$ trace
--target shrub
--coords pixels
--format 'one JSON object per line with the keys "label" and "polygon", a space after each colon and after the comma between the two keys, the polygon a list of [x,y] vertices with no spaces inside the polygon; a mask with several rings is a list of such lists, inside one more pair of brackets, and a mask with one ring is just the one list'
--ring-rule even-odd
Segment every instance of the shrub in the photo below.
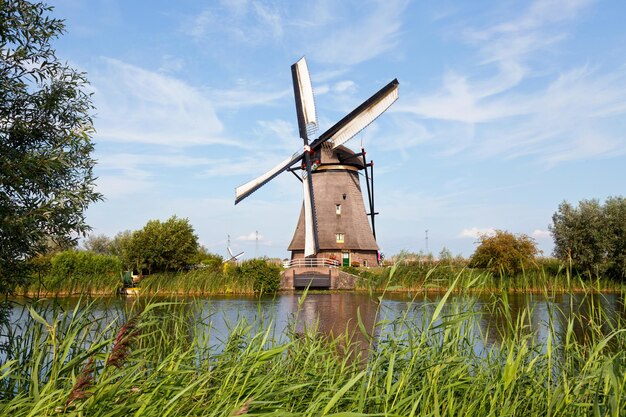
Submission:
{"label": "shrub", "polygon": [[87,251],[82,251],[68,250],[56,254],[51,260],[51,268],[50,273],[54,278],[61,279],[67,279],[105,275],[113,275],[117,276],[121,271],[121,263],[116,256],[102,255]]}
{"label": "shrub", "polygon": [[260,259],[254,259],[243,262],[237,269],[237,272],[241,274],[243,279],[253,281],[253,288],[256,293],[275,293],[280,288],[280,267],[276,265],[268,263],[266,260]]}
{"label": "shrub", "polygon": [[507,231],[497,230],[494,235],[482,235],[479,239],[480,243],[470,260],[471,267],[485,268],[496,274],[500,273],[510,276],[520,273],[525,268],[529,267],[534,264],[534,258],[538,251],[534,239],[524,234],[516,235]]}

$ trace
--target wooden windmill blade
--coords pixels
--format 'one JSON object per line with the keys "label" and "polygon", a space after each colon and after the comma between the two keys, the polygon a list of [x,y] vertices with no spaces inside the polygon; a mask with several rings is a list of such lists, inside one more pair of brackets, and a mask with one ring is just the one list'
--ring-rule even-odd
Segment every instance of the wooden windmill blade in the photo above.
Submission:
{"label": "wooden windmill blade", "polygon": [[262,186],[281,173],[289,169],[303,158],[304,152],[296,152],[290,157],[286,159],[267,172],[243,185],[236,188],[236,195],[235,204],[237,204]]}
{"label": "wooden windmill blade", "polygon": [[335,149],[349,140],[371,123],[383,113],[398,99],[399,94],[399,83],[397,79],[394,79],[329,129],[320,136],[311,146],[318,146],[331,139]]}
{"label": "wooden windmill blade", "polygon": [[317,223],[315,215],[314,201],[310,198],[313,194],[309,192],[312,181],[308,174],[303,177],[304,212],[305,234],[305,241],[304,256],[307,257],[315,255],[319,250],[319,243],[317,231]]}
{"label": "wooden windmill blade", "polygon": [[308,138],[313,131],[317,129],[317,120],[315,102],[308,67],[305,59],[303,56],[299,61],[292,65],[291,69],[295,100],[299,132],[301,138],[308,141]]}
{"label": "wooden windmill blade", "polygon": [[304,57],[291,66],[294,93],[299,132],[304,144],[304,158],[306,173],[303,177],[303,189],[305,216],[305,257],[316,255],[319,250],[319,245],[315,202],[311,163],[311,149],[309,146],[309,133],[317,129],[317,120],[313,92],[308,68]]}

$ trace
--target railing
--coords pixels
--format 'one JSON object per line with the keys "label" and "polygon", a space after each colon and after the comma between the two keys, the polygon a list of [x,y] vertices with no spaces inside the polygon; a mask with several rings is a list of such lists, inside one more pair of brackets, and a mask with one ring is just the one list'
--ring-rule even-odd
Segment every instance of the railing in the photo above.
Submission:
{"label": "railing", "polygon": [[289,261],[285,261],[282,265],[286,268],[299,267],[333,267],[335,268],[340,266],[340,262],[336,260],[328,258],[299,258],[297,259],[293,259]]}

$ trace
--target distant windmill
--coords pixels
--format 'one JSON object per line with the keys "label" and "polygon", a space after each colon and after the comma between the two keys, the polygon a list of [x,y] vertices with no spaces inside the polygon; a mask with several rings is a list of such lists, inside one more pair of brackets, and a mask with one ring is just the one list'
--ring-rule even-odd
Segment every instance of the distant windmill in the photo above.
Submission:
{"label": "distant windmill", "polygon": [[[297,152],[261,176],[236,188],[235,205],[241,201],[282,172],[302,170],[302,176],[295,175],[302,181],[304,194],[303,206],[295,234],[289,248],[292,252],[292,258],[313,256],[319,254],[340,256],[349,263],[351,254],[363,254],[374,263],[377,259],[378,246],[375,239],[374,222],[373,173],[373,162],[367,163],[364,150],[357,154],[343,145],[382,114],[398,97],[398,80],[394,79],[316,139],[310,141],[318,126],[312,87],[306,62],[304,57],[291,66],[300,139],[303,139],[303,150]],[[365,170],[368,193],[369,213],[365,209],[359,181],[359,170]],[[368,214],[373,224],[371,230],[367,220]]]}
{"label": "distant windmill", "polygon": [[230,257],[230,258],[225,261],[228,262],[236,262],[244,253],[243,251],[237,254],[233,254],[233,253],[230,246],[230,235],[228,235],[228,237],[227,250]]}

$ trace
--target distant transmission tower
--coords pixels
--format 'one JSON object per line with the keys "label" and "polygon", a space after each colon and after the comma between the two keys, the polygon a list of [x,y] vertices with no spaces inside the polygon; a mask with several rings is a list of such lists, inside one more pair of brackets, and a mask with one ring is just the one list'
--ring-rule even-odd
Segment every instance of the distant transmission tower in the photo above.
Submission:
{"label": "distant transmission tower", "polygon": [[428,255],[429,253],[428,235],[428,229],[426,229],[425,232],[425,254]]}
{"label": "distant transmission tower", "polygon": [[258,231],[255,231],[255,258],[259,257],[258,256],[258,244],[259,238]]}

